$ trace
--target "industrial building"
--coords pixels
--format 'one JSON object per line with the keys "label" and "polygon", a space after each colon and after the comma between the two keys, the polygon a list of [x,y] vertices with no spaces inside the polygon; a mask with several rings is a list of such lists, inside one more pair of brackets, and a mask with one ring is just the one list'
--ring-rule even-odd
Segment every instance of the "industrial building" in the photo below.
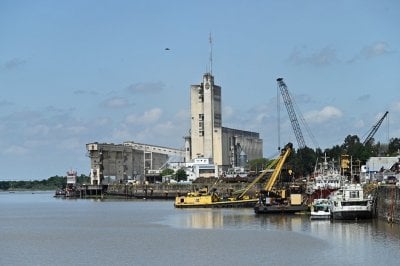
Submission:
{"label": "industrial building", "polygon": [[[127,182],[132,179],[142,181],[151,179],[150,177],[159,174],[159,170],[165,167],[170,157],[181,158],[179,165],[185,165],[189,177],[216,177],[231,168],[244,167],[248,160],[263,158],[262,141],[259,137],[259,133],[222,127],[221,96],[221,87],[214,84],[214,77],[209,73],[205,73],[201,85],[191,85],[191,135],[185,137],[185,150],[176,149],[132,142],[124,142],[123,144],[93,143],[86,144],[88,155],[91,160],[91,184],[96,185],[115,182]],[[208,163],[204,163],[200,158],[207,159]],[[191,168],[193,173],[189,173]]]}
{"label": "industrial building", "polygon": [[141,181],[148,180],[148,178],[159,173],[152,169],[161,169],[166,163],[171,155],[181,157],[183,158],[184,152],[181,150],[157,146],[137,143],[129,141],[122,144],[92,143],[86,144],[86,148],[91,162],[91,171],[90,176],[92,185],[107,184],[115,182],[126,182],[129,180],[134,180]]}
{"label": "industrial building", "polygon": [[214,78],[210,72],[203,75],[203,80],[201,84],[191,86],[191,135],[185,138],[186,162],[196,158],[211,158],[221,171],[225,171],[229,168],[239,167],[244,167],[247,161],[263,157],[262,144],[262,139],[259,138],[259,133],[235,129],[227,128],[222,126],[221,98],[221,87],[214,84]]}

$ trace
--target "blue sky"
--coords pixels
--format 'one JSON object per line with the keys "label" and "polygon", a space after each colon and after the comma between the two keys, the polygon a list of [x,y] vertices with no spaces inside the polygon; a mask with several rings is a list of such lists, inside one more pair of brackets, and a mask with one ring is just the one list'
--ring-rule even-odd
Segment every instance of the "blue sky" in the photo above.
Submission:
{"label": "blue sky", "polygon": [[[199,84],[209,65],[209,33],[213,38],[213,73],[216,84],[222,86],[223,126],[259,132],[264,142],[264,157],[275,155],[278,144],[277,123],[277,78],[282,77],[320,147],[324,149],[341,143],[348,134],[356,134],[362,138],[387,110],[390,114],[375,136],[376,141],[387,142],[388,138],[400,137],[400,2],[395,0],[371,1],[366,0],[320,1],[245,1],[231,0],[209,1],[146,0],[128,1],[116,0],[42,1],[0,0],[0,180],[45,179],[54,175],[63,175],[72,168],[83,174],[90,173],[90,160],[86,155],[85,144],[92,142],[120,143],[130,141],[176,148],[183,148],[183,137],[189,132],[189,93],[191,84]],[[296,141],[282,103],[280,144]],[[303,128],[307,146],[314,147]]]}

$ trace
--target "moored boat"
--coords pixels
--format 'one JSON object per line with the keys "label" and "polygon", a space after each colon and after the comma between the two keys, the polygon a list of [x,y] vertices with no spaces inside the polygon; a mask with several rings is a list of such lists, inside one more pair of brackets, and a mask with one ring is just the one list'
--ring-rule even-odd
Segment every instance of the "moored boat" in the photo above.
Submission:
{"label": "moored boat", "polygon": [[333,193],[331,197],[330,208],[332,218],[338,220],[347,220],[368,219],[372,218],[373,214],[373,209],[372,207],[373,203],[372,198],[365,198],[362,186],[359,184],[345,184],[338,190]]}
{"label": "moored boat", "polygon": [[177,196],[175,200],[174,206],[177,208],[223,208],[230,207],[228,208],[237,207],[253,207],[257,201],[257,199],[253,199],[246,197],[242,199],[228,198],[222,198],[214,191],[209,192],[207,188],[203,188],[198,191],[194,192],[190,192],[183,196]]}
{"label": "moored boat", "polygon": [[310,208],[310,219],[314,220],[323,219],[330,219],[331,217],[330,204],[330,200],[328,199],[314,199],[314,200]]}
{"label": "moored boat", "polygon": [[324,198],[328,198],[330,194],[339,189],[341,185],[346,179],[346,177],[342,175],[335,165],[335,163],[332,159],[329,163],[325,154],[323,163],[316,164],[320,167],[316,167],[311,182],[309,182],[309,187],[307,190],[307,194],[309,194],[309,203],[312,203],[314,199]]}

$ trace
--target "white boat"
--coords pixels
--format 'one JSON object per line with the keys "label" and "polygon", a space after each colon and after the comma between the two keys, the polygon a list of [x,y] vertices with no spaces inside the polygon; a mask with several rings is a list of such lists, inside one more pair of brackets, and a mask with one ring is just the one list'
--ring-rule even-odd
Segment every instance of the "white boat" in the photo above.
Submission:
{"label": "white boat", "polygon": [[246,171],[243,167],[234,167],[234,168],[227,169],[229,170],[225,173],[224,177],[227,178],[244,178],[248,177],[249,173],[250,172]]}
{"label": "white boat", "polygon": [[371,198],[365,198],[362,186],[359,184],[346,184],[332,194],[331,197],[330,209],[332,218],[339,220],[346,220],[367,219],[372,218],[373,210],[373,202]]}
{"label": "white boat", "polygon": [[330,200],[328,199],[314,199],[314,200],[311,206],[311,214],[310,219],[314,220],[321,219],[330,219],[331,217],[330,204]]}
{"label": "white boat", "polygon": [[320,167],[315,169],[314,174],[314,183],[313,187],[314,191],[319,190],[335,190],[340,188],[341,184],[345,179],[340,173],[338,169],[337,169],[334,164],[334,160],[329,163],[328,164],[327,158],[325,153],[324,162],[320,163]]}
{"label": "white boat", "polygon": [[312,203],[314,199],[324,198],[328,198],[331,193],[339,189],[341,185],[347,178],[341,174],[337,167],[335,167],[335,161],[328,162],[325,154],[324,161],[321,163],[317,163],[312,177],[308,179],[307,187],[306,192],[309,196],[310,202]]}

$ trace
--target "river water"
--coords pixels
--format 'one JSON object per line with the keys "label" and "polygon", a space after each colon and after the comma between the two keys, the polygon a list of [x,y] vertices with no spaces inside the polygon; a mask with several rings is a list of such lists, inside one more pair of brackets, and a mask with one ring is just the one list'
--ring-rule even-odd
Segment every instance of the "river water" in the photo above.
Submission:
{"label": "river water", "polygon": [[310,221],[306,215],[255,215],[252,209],[174,209],[172,201],[158,201],[134,200],[126,201],[108,200],[104,201],[83,199],[71,200],[53,198],[53,192],[0,192],[0,265],[291,265],[400,265],[400,225],[391,225],[383,221],[348,222]]}

